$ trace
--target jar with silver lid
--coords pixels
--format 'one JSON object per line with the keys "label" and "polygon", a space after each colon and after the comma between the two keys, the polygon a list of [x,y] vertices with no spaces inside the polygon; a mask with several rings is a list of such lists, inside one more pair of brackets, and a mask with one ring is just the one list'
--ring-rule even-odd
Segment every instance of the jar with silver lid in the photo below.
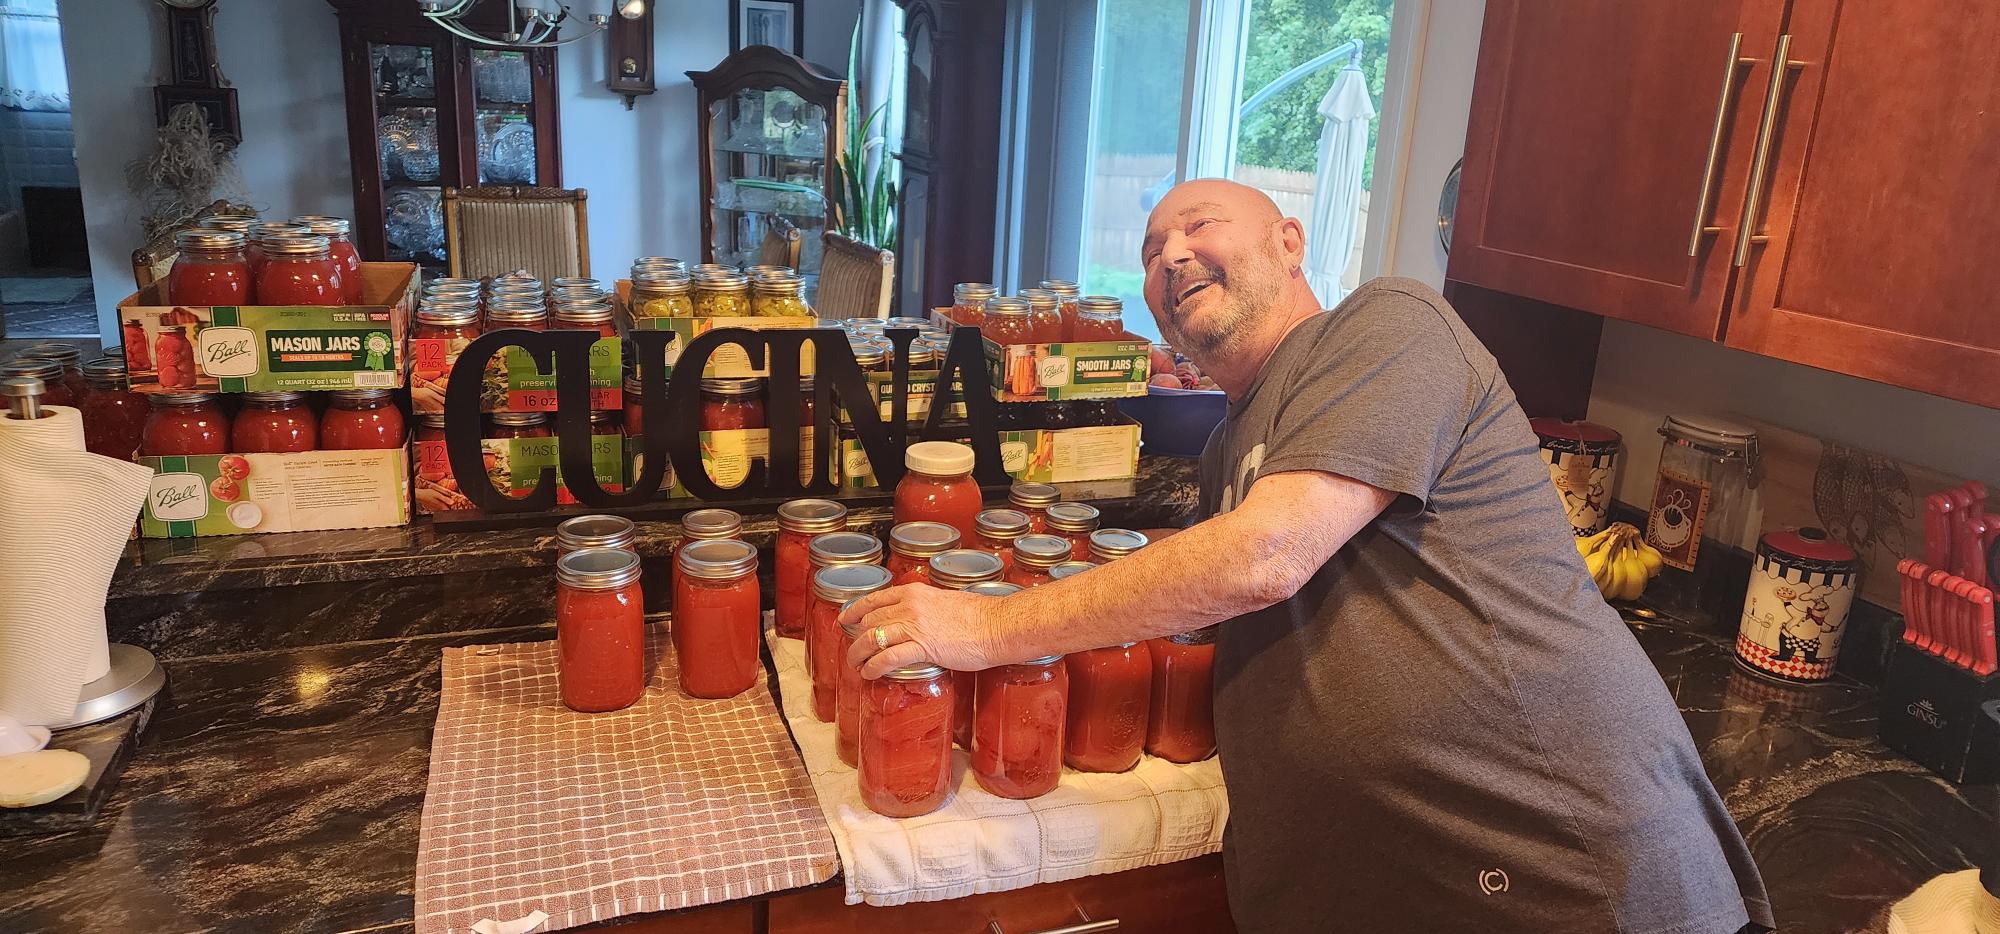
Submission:
{"label": "jar with silver lid", "polygon": [[1054,566],[1049,572],[1052,579],[1061,580],[1092,569],[1098,565],[1085,561],[1072,561],[1063,562]]}
{"label": "jar with silver lid", "polygon": [[1660,430],[1663,440],[1655,488],[1649,505],[1645,536],[1670,566],[1695,573],[1696,598],[1701,607],[1720,620],[1736,620],[1741,610],[1736,604],[1749,573],[1748,540],[1753,518],[1760,510],[1754,495],[1759,482],[1758,436],[1754,428],[1728,419],[1706,415],[1669,415]]}
{"label": "jar with silver lid", "polygon": [[928,562],[928,579],[931,584],[945,589],[962,590],[973,584],[998,580],[1004,573],[1004,565],[999,557],[989,552],[966,549],[952,549],[932,556]]}
{"label": "jar with silver lid", "polygon": [[589,515],[568,519],[558,525],[555,538],[558,556],[585,548],[606,548],[633,549],[636,541],[636,525],[630,520],[620,516],[602,515]]}
{"label": "jar with silver lid", "polygon": [[1149,544],[1147,536],[1135,531],[1115,528],[1098,530],[1089,534],[1090,555],[1094,562],[1106,563],[1132,554]]}

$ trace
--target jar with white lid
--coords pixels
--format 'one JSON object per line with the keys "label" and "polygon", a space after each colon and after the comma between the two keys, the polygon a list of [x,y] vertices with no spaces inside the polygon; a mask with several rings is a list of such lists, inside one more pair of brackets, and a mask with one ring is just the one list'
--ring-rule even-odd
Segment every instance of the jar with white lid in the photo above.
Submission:
{"label": "jar with white lid", "polygon": [[1705,415],[1669,415],[1660,430],[1663,440],[1657,478],[1644,531],[1646,540],[1661,552],[1666,565],[1695,573],[1695,596],[1702,608],[1719,620],[1735,620],[1740,612],[1739,600],[1749,571],[1747,535],[1758,507],[1753,498],[1758,484],[1758,438],[1755,428],[1723,418]]}

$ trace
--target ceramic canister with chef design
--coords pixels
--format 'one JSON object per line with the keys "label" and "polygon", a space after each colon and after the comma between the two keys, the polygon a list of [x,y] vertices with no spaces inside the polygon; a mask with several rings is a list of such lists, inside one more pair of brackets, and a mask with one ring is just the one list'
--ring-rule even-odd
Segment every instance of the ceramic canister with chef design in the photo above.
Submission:
{"label": "ceramic canister with chef design", "polygon": [[1544,417],[1531,419],[1530,423],[1540,442],[1540,449],[1575,536],[1581,538],[1601,532],[1608,525],[1608,510],[1617,462],[1621,448],[1621,436],[1616,430],[1592,422]]}
{"label": "ceramic canister with chef design", "polygon": [[1857,562],[1854,552],[1816,527],[1769,532],[1760,540],[1749,581],[1735,649],[1739,662],[1759,673],[1792,682],[1816,682],[1831,678],[1855,591]]}

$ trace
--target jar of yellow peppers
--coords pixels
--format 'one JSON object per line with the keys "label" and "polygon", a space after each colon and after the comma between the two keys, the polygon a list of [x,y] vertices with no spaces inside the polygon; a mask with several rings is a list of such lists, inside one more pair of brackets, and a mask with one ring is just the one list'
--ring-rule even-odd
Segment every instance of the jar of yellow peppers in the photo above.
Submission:
{"label": "jar of yellow peppers", "polygon": [[801,294],[802,278],[789,270],[766,272],[754,279],[752,286],[753,293],[752,306],[755,315],[762,317],[813,317],[814,313],[806,304]]}
{"label": "jar of yellow peppers", "polygon": [[698,272],[693,281],[693,303],[695,316],[715,318],[746,317],[753,315],[748,293],[749,279],[742,274],[732,271],[708,270]]}
{"label": "jar of yellow peppers", "polygon": [[690,290],[690,281],[686,275],[659,268],[649,268],[634,271],[631,294],[631,308],[635,318],[692,317],[694,306]]}

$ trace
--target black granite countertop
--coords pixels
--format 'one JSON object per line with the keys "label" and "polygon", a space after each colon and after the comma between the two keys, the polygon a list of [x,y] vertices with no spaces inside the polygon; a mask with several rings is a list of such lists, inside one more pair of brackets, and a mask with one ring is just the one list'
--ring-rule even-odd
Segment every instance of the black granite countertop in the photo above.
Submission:
{"label": "black granite countertop", "polygon": [[[166,660],[170,683],[125,777],[91,830],[7,840],[0,854],[0,932],[243,931],[398,931],[411,929],[415,856],[444,646],[552,639],[544,547],[525,535],[530,561],[495,545],[500,564],[427,578],[348,580],[253,567],[223,593],[140,592],[112,601],[113,637],[148,645]],[[1874,690],[1850,679],[1806,689],[1773,684],[1736,667],[1721,629],[1684,622],[1632,620],[1632,627],[1683,711],[1711,777],[1751,843],[1787,932],[1874,931],[1886,906],[1934,875],[1975,865],[2000,843],[2000,786],[1954,786],[1882,746],[1875,737]],[[1169,464],[1153,472],[1177,508],[1185,509],[1187,467]],[[425,542],[396,545],[409,568],[439,559]],[[194,576],[232,573],[228,560],[212,558]]]}

